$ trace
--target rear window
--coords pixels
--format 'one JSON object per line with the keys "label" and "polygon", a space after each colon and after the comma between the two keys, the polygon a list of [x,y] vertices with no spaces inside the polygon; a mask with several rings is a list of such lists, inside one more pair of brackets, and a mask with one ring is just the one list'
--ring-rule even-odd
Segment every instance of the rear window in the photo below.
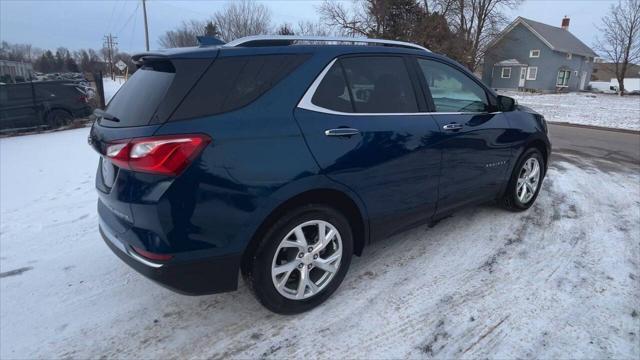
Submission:
{"label": "rear window", "polygon": [[110,114],[120,120],[119,122],[104,120],[101,121],[101,125],[112,127],[126,127],[147,125],[164,97],[174,78],[175,73],[167,71],[160,71],[150,68],[142,67],[133,74],[122,86],[109,103],[106,110]]}
{"label": "rear window", "polygon": [[245,106],[254,101],[274,86],[307,59],[308,55],[290,54],[279,54],[277,55],[268,55],[229,57],[217,59],[199,81],[176,111],[172,118],[178,120],[228,112]]}

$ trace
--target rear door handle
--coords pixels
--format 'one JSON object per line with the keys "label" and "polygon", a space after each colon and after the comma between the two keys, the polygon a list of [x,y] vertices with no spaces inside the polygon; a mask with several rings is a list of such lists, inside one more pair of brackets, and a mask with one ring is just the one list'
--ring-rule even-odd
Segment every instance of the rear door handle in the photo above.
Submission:
{"label": "rear door handle", "polygon": [[350,128],[338,128],[334,129],[329,129],[324,132],[326,136],[347,136],[347,137],[359,134],[360,133],[358,129]]}
{"label": "rear door handle", "polygon": [[463,128],[463,126],[462,124],[454,123],[449,123],[451,124],[444,125],[443,128],[445,130],[450,130],[448,131],[455,130],[459,130]]}

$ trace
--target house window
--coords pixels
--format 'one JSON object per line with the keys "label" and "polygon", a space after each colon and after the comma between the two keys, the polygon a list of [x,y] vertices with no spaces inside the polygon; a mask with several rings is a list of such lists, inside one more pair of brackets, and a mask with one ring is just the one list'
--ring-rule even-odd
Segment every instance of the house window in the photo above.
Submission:
{"label": "house window", "polygon": [[571,53],[567,53],[566,55],[566,59],[569,60],[573,59],[572,58],[572,54]]}
{"label": "house window", "polygon": [[586,61],[584,62],[589,63],[590,61],[590,57],[586,57]]}
{"label": "house window", "polygon": [[539,58],[540,56],[540,50],[538,49],[534,50],[530,50],[530,58]]}
{"label": "house window", "polygon": [[526,80],[536,80],[537,76],[537,72],[538,68],[536,67],[528,67],[527,72],[527,76]]}
{"label": "house window", "polygon": [[509,79],[511,75],[511,68],[509,67],[504,67],[503,69],[502,67],[501,78],[504,78]]}
{"label": "house window", "polygon": [[558,87],[567,87],[571,75],[571,71],[569,70],[560,70],[558,73],[556,85]]}

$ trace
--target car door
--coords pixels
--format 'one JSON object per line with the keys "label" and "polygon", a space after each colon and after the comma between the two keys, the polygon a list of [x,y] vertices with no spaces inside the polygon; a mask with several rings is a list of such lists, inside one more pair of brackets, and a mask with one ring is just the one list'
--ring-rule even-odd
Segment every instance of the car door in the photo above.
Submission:
{"label": "car door", "polygon": [[466,204],[495,198],[506,180],[506,171],[510,168],[511,148],[507,140],[509,124],[505,114],[493,111],[498,108],[491,102],[486,90],[473,76],[453,66],[435,59],[418,58],[417,63],[423,82],[434,117],[442,134],[439,145],[442,149],[442,164],[439,191],[438,212],[447,212],[454,208]]}
{"label": "car door", "polygon": [[382,56],[361,55],[334,59],[317,78],[305,95],[295,111],[295,115],[311,151],[323,172],[332,179],[349,187],[364,201],[371,222],[370,231],[373,239],[383,237],[431,217],[435,211],[440,163],[440,151],[434,144],[439,131],[432,117],[426,113],[426,102],[418,83],[414,81],[417,76],[413,67],[409,68],[406,57],[386,55]]}
{"label": "car door", "polygon": [[2,105],[2,129],[15,129],[32,127],[38,125],[38,114],[34,105],[34,101],[31,83],[21,83],[23,84],[7,85],[3,86],[5,92],[6,100]]}

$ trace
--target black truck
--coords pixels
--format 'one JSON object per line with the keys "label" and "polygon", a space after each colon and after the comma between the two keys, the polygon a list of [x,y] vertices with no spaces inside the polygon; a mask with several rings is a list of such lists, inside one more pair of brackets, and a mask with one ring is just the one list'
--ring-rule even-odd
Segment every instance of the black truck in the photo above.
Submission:
{"label": "black truck", "polygon": [[11,84],[0,84],[0,132],[17,131],[36,128],[55,128],[69,124],[73,119],[90,115],[92,111],[86,94],[76,83],[69,81],[43,81],[41,82],[30,82]]}

